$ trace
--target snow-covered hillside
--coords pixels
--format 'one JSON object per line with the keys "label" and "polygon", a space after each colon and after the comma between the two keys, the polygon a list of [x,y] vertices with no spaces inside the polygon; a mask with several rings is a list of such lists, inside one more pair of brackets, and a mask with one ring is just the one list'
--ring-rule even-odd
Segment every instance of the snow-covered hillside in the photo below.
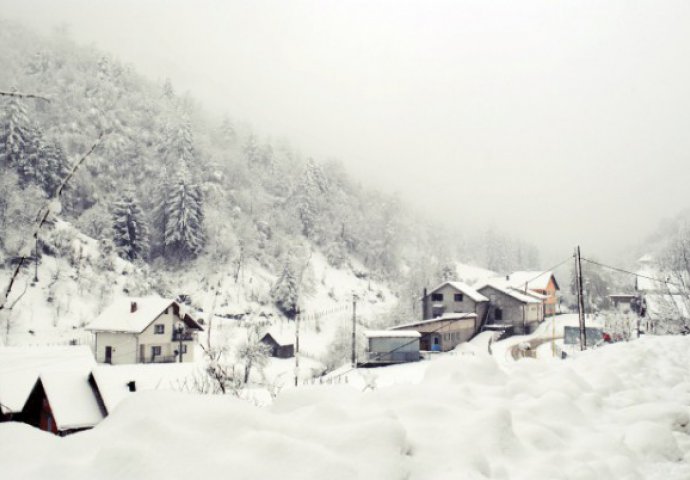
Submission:
{"label": "snow-covered hillside", "polygon": [[[4,312],[0,343],[15,346],[84,344],[91,345],[92,337],[83,328],[114,300],[132,296],[155,294],[171,298],[183,295],[190,309],[208,325],[212,323],[211,344],[231,346],[247,338],[248,323],[259,323],[261,331],[271,330],[289,338],[295,337],[294,321],[287,320],[275,306],[268,292],[277,278],[255,262],[247,262],[236,282],[231,265],[215,265],[193,264],[181,273],[165,270],[154,272],[141,263],[134,264],[103,251],[97,241],[81,233],[67,222],[58,221],[44,238],[55,250],[55,255],[43,255],[38,268],[38,282],[34,282],[34,265],[22,270],[10,299],[11,310]],[[329,347],[340,330],[351,327],[353,294],[357,299],[357,316],[360,327],[369,326],[394,306],[397,300],[388,287],[361,274],[367,270],[352,259],[353,266],[338,268],[332,267],[322,253],[313,251],[302,272],[301,325],[301,347],[304,375],[308,377],[323,370]],[[275,359],[267,371],[274,377],[293,368],[292,363]],[[0,284],[5,285],[9,277],[9,270],[0,270]],[[199,342],[208,342],[205,332],[199,338]]]}
{"label": "snow-covered hillside", "polygon": [[[233,478],[330,479],[561,479],[682,480],[690,478],[690,339],[686,337],[651,337],[590,351],[562,363],[525,360],[502,366],[481,349],[467,346],[461,352],[432,361],[395,369],[411,368],[420,379],[412,383],[398,383],[362,392],[350,385],[302,387],[284,392],[270,408],[257,408],[234,398],[151,392],[132,396],[95,429],[62,439],[22,424],[0,424],[0,463],[7,478],[40,479],[44,478],[103,479],[203,476],[217,479],[231,474]],[[420,377],[419,365],[426,365]]]}

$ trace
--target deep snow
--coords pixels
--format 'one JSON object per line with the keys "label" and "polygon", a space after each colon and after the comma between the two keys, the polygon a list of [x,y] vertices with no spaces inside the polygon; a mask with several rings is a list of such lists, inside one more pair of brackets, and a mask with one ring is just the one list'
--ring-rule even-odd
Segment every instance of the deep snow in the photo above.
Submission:
{"label": "deep snow", "polygon": [[[524,360],[503,364],[487,354],[483,348],[467,345],[452,355],[395,369],[397,377],[408,367],[418,379],[362,392],[353,385],[301,387],[284,391],[271,407],[259,408],[233,398],[150,392],[134,395],[92,431],[61,439],[20,424],[0,424],[0,465],[6,478],[94,478],[105,479],[201,476],[214,478],[347,479],[602,479],[690,479],[690,337],[650,337],[589,351],[565,361]],[[388,369],[377,369],[384,378]]]}

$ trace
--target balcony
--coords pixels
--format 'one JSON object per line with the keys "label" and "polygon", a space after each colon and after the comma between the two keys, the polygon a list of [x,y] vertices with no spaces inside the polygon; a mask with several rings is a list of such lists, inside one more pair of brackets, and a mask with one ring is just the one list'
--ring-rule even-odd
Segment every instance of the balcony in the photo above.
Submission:
{"label": "balcony", "polygon": [[174,342],[185,341],[190,341],[194,340],[194,333],[190,331],[184,331],[180,333],[173,331],[172,341]]}

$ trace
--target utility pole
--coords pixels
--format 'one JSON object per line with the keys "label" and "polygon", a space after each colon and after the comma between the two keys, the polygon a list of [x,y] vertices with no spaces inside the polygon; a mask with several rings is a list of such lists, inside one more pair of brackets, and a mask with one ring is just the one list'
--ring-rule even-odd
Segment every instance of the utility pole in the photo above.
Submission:
{"label": "utility pole", "polygon": [[38,276],[38,255],[39,257],[38,248],[38,232],[35,237],[35,273],[34,282],[36,283],[39,281]]}
{"label": "utility pole", "polygon": [[352,325],[352,345],[351,358],[352,368],[356,368],[357,364],[356,363],[356,309],[357,297],[353,292],[353,297],[352,302],[353,306]]}
{"label": "utility pole", "polygon": [[299,332],[300,316],[301,312],[300,312],[299,307],[296,311],[295,322],[295,336],[296,334],[295,342],[295,374],[294,378],[295,386],[298,387],[299,371]]}
{"label": "utility pole", "polygon": [[580,248],[578,245],[575,252],[575,266],[577,278],[576,277],[576,282],[578,297],[578,310],[579,316],[580,338],[580,342],[581,350],[586,350],[586,335],[585,316],[584,307],[583,284],[580,253]]}

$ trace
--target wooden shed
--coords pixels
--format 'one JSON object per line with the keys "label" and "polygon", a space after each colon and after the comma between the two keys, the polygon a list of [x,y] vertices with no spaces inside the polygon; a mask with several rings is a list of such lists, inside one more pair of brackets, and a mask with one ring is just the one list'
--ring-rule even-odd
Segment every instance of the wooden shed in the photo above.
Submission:
{"label": "wooden shed", "polygon": [[476,313],[449,313],[436,318],[409,323],[392,327],[392,330],[401,331],[407,331],[412,330],[417,332],[421,335],[420,344],[421,351],[448,351],[453,349],[460,343],[467,341],[476,333],[478,328]]}
{"label": "wooden shed", "polygon": [[294,357],[294,343],[283,336],[273,332],[268,332],[261,338],[261,342],[270,347],[270,354],[272,357],[283,358],[290,358]]}

